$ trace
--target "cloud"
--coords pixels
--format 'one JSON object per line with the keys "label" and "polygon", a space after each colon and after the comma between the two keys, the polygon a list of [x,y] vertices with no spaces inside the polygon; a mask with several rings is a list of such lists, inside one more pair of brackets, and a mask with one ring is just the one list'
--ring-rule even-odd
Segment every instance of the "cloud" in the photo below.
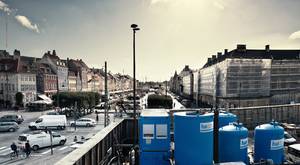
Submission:
{"label": "cloud", "polygon": [[298,31],[297,31],[293,33],[289,36],[289,39],[293,40],[298,39],[300,39],[300,30]]}
{"label": "cloud", "polygon": [[0,10],[4,11],[5,13],[10,14],[11,12],[11,10],[7,4],[0,0]]}
{"label": "cloud", "polygon": [[225,8],[225,6],[219,2],[215,1],[214,1],[213,5],[217,8],[221,10],[224,10]]}
{"label": "cloud", "polygon": [[40,32],[38,27],[37,24],[33,24],[26,16],[18,15],[15,16],[15,17],[18,22],[23,26],[38,33]]}

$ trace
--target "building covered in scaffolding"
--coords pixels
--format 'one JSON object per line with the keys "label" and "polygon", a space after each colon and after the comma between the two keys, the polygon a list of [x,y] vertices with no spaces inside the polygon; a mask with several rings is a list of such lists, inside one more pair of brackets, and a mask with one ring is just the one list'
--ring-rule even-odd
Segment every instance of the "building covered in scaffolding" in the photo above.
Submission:
{"label": "building covered in scaffolding", "polygon": [[226,48],[223,53],[220,52],[210,57],[204,66],[196,72],[193,72],[193,81],[185,88],[186,83],[183,83],[183,89],[193,86],[193,97],[194,101],[203,103],[214,106],[217,102],[218,105],[225,108],[234,107],[245,107],[293,103],[300,102],[300,93],[299,89],[300,85],[300,50],[272,50],[269,45],[265,45],[265,49],[247,49],[245,45],[237,45],[236,49],[229,51]]}

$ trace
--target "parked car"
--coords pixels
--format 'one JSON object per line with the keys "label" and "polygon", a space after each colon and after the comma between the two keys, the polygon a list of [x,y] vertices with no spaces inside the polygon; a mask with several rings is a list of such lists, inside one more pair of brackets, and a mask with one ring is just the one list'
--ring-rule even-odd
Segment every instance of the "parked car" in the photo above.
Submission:
{"label": "parked car", "polygon": [[0,131],[6,131],[13,132],[17,130],[18,128],[19,130],[19,127],[17,123],[15,122],[0,122]]}
{"label": "parked car", "polygon": [[287,132],[285,130],[284,135],[284,145],[288,145],[295,144],[297,141],[294,137]]}
{"label": "parked car", "polygon": [[300,164],[300,144],[291,144],[293,145],[289,145],[287,151],[287,162],[288,160],[290,164]]}
{"label": "parked car", "polygon": [[31,130],[42,129],[50,129],[54,128],[59,129],[65,129],[65,128],[67,124],[67,120],[65,115],[42,115],[44,116],[40,116],[35,122],[31,122],[29,125],[29,127]]}
{"label": "parked car", "polygon": [[0,118],[0,122],[15,122],[19,124],[21,124],[24,120],[22,116],[23,115],[18,115],[12,114],[14,115],[5,115]]}
{"label": "parked car", "polygon": [[75,121],[71,121],[70,124],[70,125],[74,127],[75,125],[78,126],[88,126],[86,127],[94,126],[96,125],[96,121],[94,119],[88,118],[82,118],[77,120],[76,119],[76,123]]}
{"label": "parked car", "polygon": [[[34,132],[31,134],[23,134],[18,137],[18,139],[17,146],[20,148],[24,148],[25,146],[26,141],[28,140],[33,150],[35,151],[41,148],[43,148],[51,146],[51,134],[47,133],[43,131],[36,131],[38,132]],[[54,132],[52,134],[52,144],[53,146],[58,145],[64,145],[66,142],[66,137],[61,135]]]}

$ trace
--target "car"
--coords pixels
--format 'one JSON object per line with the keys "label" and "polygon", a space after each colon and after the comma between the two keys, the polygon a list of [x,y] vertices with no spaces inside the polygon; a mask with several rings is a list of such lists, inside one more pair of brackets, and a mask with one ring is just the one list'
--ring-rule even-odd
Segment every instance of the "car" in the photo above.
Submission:
{"label": "car", "polygon": [[81,118],[75,121],[72,121],[71,120],[70,125],[74,127],[75,126],[85,126],[89,127],[94,126],[96,125],[96,121],[94,119],[88,118]]}
{"label": "car", "polygon": [[55,132],[53,132],[50,134],[49,132],[41,131],[36,131],[30,134],[22,134],[18,137],[18,141],[17,144],[18,148],[24,148],[27,141],[29,141],[30,144],[33,150],[35,151],[41,148],[50,147],[51,145],[51,134],[52,136],[52,145],[54,146],[59,145],[63,145],[65,144],[67,140],[66,137],[59,134]]}
{"label": "car", "polygon": [[17,123],[15,122],[0,122],[0,131],[6,131],[13,132],[17,130],[18,128],[19,130],[19,127]]}
{"label": "car", "polygon": [[294,137],[287,132],[285,130],[284,135],[284,145],[288,145],[295,144],[297,141]]}
{"label": "car", "polygon": [[21,124],[24,120],[22,116],[23,115],[10,114],[9,115],[5,115],[0,118],[0,122],[15,122],[19,124]]}
{"label": "car", "polygon": [[290,164],[300,164],[300,144],[291,144],[293,145],[289,145],[287,151],[287,160],[288,160]]}
{"label": "car", "polygon": [[31,122],[28,127],[32,130],[43,129],[50,129],[54,128],[59,129],[65,129],[65,128],[67,124],[67,120],[65,115],[43,115],[39,117],[35,122]]}

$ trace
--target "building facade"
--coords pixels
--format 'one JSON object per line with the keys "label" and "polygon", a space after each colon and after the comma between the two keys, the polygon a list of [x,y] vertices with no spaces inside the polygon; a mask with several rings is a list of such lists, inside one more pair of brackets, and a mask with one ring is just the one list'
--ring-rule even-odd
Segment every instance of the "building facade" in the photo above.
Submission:
{"label": "building facade", "polygon": [[[170,81],[173,92],[179,84],[180,86],[180,78],[182,79],[183,93],[187,93],[191,86],[194,85],[194,96],[198,96],[198,101],[212,106],[217,105],[225,108],[234,107],[247,107],[268,105],[281,104],[287,104],[300,102],[300,93],[298,88],[300,81],[300,50],[272,50],[269,45],[266,45],[264,49],[247,49],[245,45],[237,45],[236,49],[229,51],[225,48],[224,53],[219,53],[210,57],[202,68],[200,68],[198,72],[193,72],[194,80],[188,85],[189,77],[185,72],[186,76],[178,75],[179,78],[175,78],[175,74]],[[179,92],[180,95],[184,96],[184,95]]]}
{"label": "building facade", "polygon": [[37,92],[45,95],[51,98],[56,92],[57,94],[57,76],[48,64],[38,63],[37,65],[38,67],[37,76]]}
{"label": "building facade", "polygon": [[58,57],[55,50],[53,50],[52,53],[49,51],[45,53],[40,61],[40,63],[48,64],[57,76],[58,82],[58,90],[61,91],[68,91],[68,68],[66,63]]}
{"label": "building facade", "polygon": [[29,66],[23,64],[20,57],[11,56],[3,57],[4,56],[0,57],[0,86],[1,92],[0,101],[1,107],[4,107],[9,108],[15,105],[16,103],[16,98],[15,100],[16,93],[21,92],[23,95],[23,104],[25,105],[30,102],[35,100],[37,91],[36,88],[36,73],[33,72]]}

